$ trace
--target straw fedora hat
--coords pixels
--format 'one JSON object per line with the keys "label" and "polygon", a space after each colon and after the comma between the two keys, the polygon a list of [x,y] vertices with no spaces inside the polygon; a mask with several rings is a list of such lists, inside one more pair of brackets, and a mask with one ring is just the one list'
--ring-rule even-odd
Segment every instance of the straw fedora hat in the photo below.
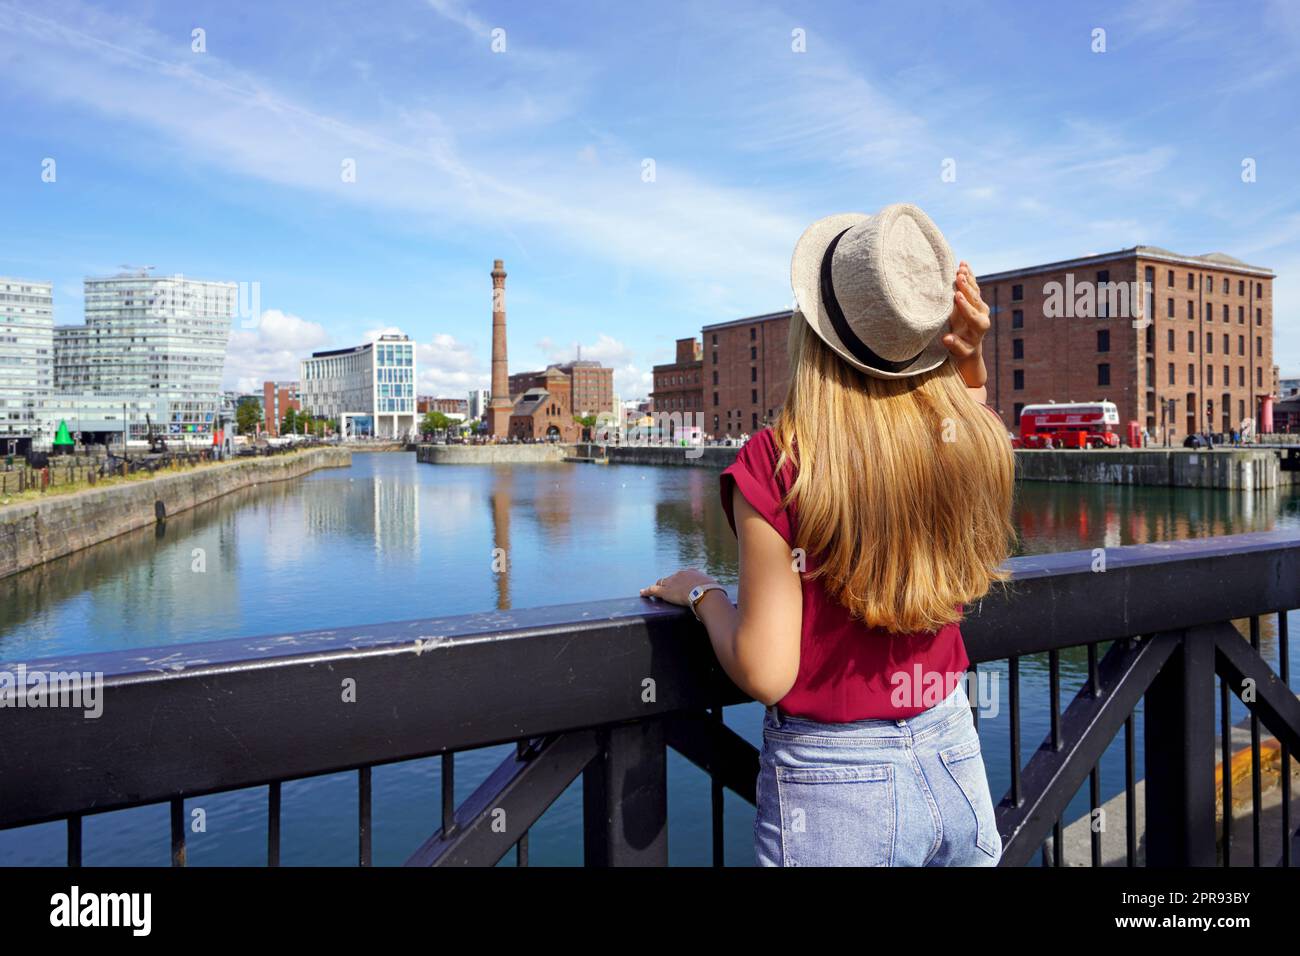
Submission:
{"label": "straw fedora hat", "polygon": [[904,378],[932,370],[948,359],[949,353],[942,341],[953,307],[956,260],[942,233],[929,217],[914,204],[890,204],[873,215],[854,213],[831,215],[812,224],[799,239],[792,260],[792,286],[798,308],[817,335],[849,363],[867,374],[883,378]]}

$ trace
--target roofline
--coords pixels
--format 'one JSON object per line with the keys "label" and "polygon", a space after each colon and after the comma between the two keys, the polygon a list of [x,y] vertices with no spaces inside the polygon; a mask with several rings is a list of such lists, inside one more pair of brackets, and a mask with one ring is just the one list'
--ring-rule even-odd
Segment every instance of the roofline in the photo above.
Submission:
{"label": "roofline", "polygon": [[354,354],[372,348],[374,344],[373,342],[357,346],[341,349],[313,352],[310,358],[320,358]]}
{"label": "roofline", "polygon": [[977,276],[977,281],[999,281],[1009,278],[1059,271],[1064,268],[1101,263],[1123,259],[1140,259],[1194,266],[1200,269],[1216,269],[1221,271],[1236,272],[1271,278],[1276,277],[1273,270],[1248,264],[1234,265],[1207,261],[1196,257],[1163,254],[1150,251],[1151,247],[1137,246],[1105,253]]}
{"label": "roofline", "polygon": [[148,269],[148,271],[127,271],[109,275],[83,275],[83,282],[92,282],[122,280],[136,280],[145,279],[157,281],[179,281],[215,285],[232,288],[237,288],[239,283],[226,279],[206,279],[179,272],[167,273],[159,273]]}
{"label": "roofline", "polygon": [[703,326],[702,332],[742,325],[758,324],[785,318],[790,318],[793,314],[792,310],[787,309],[782,311],[770,313]]}

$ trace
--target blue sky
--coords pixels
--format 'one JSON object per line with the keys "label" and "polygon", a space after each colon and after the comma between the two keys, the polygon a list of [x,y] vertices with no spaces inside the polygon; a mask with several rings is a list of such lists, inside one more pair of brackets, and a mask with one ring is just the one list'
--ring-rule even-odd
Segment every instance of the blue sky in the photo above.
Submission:
{"label": "blue sky", "polygon": [[[314,349],[352,345],[378,330],[397,327],[420,342],[421,391],[455,396],[489,381],[491,260],[506,260],[512,370],[572,356],[577,348],[614,366],[623,397],[646,395],[651,364],[672,359],[673,341],[711,323],[788,307],[790,251],[802,229],[819,216],[912,200],[925,208],[978,273],[1149,243],[1192,254],[1220,251],[1275,269],[1275,359],[1285,374],[1300,374],[1300,123],[1300,5],[1292,3],[789,3],[464,2],[460,0],[369,0],[365,3],[0,1],[0,209],[0,273],[54,281],[57,322],[82,321],[81,278],[131,265],[260,285],[261,323],[233,331],[226,377],[229,388],[297,375],[297,359]],[[1255,159],[1258,181],[1242,183],[1241,161]],[[207,52],[192,51],[192,30],[203,29]],[[1092,52],[1095,28],[1105,29],[1106,52]],[[41,181],[44,159],[55,159],[55,182]],[[807,52],[792,51],[793,30],[804,30]],[[504,30],[505,51],[493,52],[492,30]],[[955,163],[956,181],[942,181],[944,160]],[[355,160],[355,182],[342,177],[344,161]]]}

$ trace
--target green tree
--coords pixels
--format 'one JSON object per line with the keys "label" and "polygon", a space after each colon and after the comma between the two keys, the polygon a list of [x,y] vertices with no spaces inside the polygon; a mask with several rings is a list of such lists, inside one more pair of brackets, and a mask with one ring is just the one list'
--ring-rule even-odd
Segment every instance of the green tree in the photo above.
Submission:
{"label": "green tree", "polygon": [[263,414],[260,402],[255,400],[240,403],[236,411],[236,423],[239,435],[251,435],[256,433],[263,420]]}
{"label": "green tree", "polygon": [[425,415],[421,422],[421,431],[426,434],[443,431],[451,427],[452,423],[450,419],[443,413],[436,411],[429,411]]}

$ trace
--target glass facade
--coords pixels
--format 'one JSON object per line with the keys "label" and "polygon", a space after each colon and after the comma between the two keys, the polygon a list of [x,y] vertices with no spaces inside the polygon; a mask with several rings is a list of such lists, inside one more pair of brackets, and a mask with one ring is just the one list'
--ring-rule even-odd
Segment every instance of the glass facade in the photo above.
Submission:
{"label": "glass facade", "polygon": [[300,381],[303,409],[311,414],[338,420],[345,435],[359,436],[364,432],[348,427],[343,418],[357,425],[373,415],[373,436],[393,438],[414,434],[416,426],[416,367],[414,345],[407,336],[383,335],[375,342],[353,348],[315,353],[301,363]]}
{"label": "glass facade", "polygon": [[53,311],[51,283],[0,277],[0,453],[8,453],[7,439],[24,438],[34,435],[38,429],[37,404],[53,390]]}
{"label": "glass facade", "polygon": [[382,413],[414,414],[415,409],[413,344],[408,342],[389,343],[381,342],[375,344],[375,411]]}
{"label": "glass facade", "polygon": [[161,421],[154,422],[164,433],[176,436],[211,434],[221,403],[220,386],[231,323],[237,307],[238,288],[235,283],[188,279],[182,276],[158,277],[145,271],[85,280],[85,324],[55,328],[54,387],[59,393],[148,399],[156,403]]}

